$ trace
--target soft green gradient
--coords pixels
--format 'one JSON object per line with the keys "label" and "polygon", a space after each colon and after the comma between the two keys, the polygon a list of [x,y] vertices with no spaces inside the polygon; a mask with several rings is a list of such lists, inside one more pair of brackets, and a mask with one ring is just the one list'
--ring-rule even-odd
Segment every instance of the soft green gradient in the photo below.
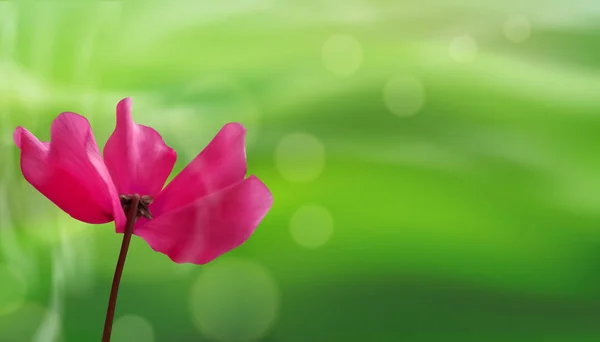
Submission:
{"label": "soft green gradient", "polygon": [[[593,1],[379,0],[87,1],[0,1],[0,145],[0,342],[99,341],[114,266],[121,242],[112,225],[89,226],[70,219],[23,180],[12,135],[15,126],[22,125],[47,140],[51,120],[62,111],[78,112],[90,119],[101,147],[114,128],[114,107],[120,98],[132,96],[136,121],[156,128],[178,153],[177,172],[196,156],[225,122],[240,121],[248,128],[247,154],[250,173],[258,175],[273,190],[275,205],[248,243],[206,266],[178,265],[134,237],[120,291],[114,341],[154,342],[229,341],[373,341],[578,342],[600,340],[600,31],[600,4]],[[531,33],[502,29],[514,14],[530,22]]]}

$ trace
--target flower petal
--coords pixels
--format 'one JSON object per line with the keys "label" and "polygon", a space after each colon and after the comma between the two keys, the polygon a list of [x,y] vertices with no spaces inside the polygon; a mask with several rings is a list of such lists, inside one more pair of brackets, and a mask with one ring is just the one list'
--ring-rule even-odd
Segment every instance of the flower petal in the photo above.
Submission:
{"label": "flower petal", "polygon": [[273,199],[269,190],[258,178],[252,176],[247,179],[239,182],[225,189],[202,198],[178,209],[169,212],[152,220],[141,219],[133,233],[144,239],[154,250],[165,254],[176,263],[187,263],[204,264],[229,251],[243,244],[252,234],[272,205]]}
{"label": "flower petal", "polygon": [[245,137],[246,130],[240,123],[229,123],[223,127],[203,151],[182,170],[167,186],[154,201],[153,214],[157,215],[171,211],[224,188],[241,181],[245,178],[247,168],[246,164]]}
{"label": "flower petal", "polygon": [[174,150],[167,146],[158,132],[150,127],[137,124],[133,121],[131,110],[131,98],[125,98],[117,104],[117,121],[115,130],[107,142],[104,151],[104,159],[117,188],[119,194],[133,194],[148,195],[153,197],[157,196],[171,172],[176,160],[176,154]]}
{"label": "flower petal", "polygon": [[125,217],[117,194],[109,174],[102,160],[88,121],[82,116],[72,113],[62,113],[52,122],[50,142],[41,142],[31,133],[22,127],[17,127],[13,136],[15,143],[21,150],[20,166],[25,179],[40,192],[73,218],[85,222],[95,224],[106,223],[114,220],[118,230],[125,222]]}

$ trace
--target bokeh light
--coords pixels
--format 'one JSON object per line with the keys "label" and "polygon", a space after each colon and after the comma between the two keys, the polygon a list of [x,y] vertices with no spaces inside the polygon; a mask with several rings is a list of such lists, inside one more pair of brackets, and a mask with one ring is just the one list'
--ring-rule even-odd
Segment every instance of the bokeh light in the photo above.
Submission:
{"label": "bokeh light", "polygon": [[221,259],[205,267],[196,280],[191,290],[190,307],[194,321],[202,333],[208,338],[224,342],[244,342],[257,341],[267,333],[277,317],[279,304],[279,294],[275,281],[269,272],[261,265],[253,261],[241,259]]}
{"label": "bokeh light", "polygon": [[289,181],[298,182],[308,182],[317,178],[321,173],[325,166],[325,148],[322,142],[316,136],[306,133],[293,133],[283,137],[279,142],[276,149],[275,160],[277,168],[282,177]]}
{"label": "bokeh light", "polygon": [[363,50],[361,44],[354,36],[346,34],[337,34],[328,38],[324,44],[322,52],[323,58],[323,62],[327,70],[337,76],[346,77],[351,75],[358,70],[363,58]]}
{"label": "bokeh light", "polygon": [[478,52],[478,47],[476,42],[471,36],[467,35],[461,35],[452,39],[450,43],[450,49],[449,51],[451,58],[460,63],[465,63],[474,61],[477,56]]}
{"label": "bokeh light", "polygon": [[134,341],[139,342],[155,342],[153,325],[146,319],[137,315],[126,315],[117,318],[114,323],[113,329],[111,337],[111,341],[118,342],[130,342]]}
{"label": "bokeh light", "polygon": [[516,43],[520,43],[526,41],[530,37],[531,31],[531,24],[527,17],[523,15],[513,15],[507,19],[503,27],[504,34],[509,41]]}
{"label": "bokeh light", "polygon": [[423,84],[418,78],[411,76],[398,76],[391,79],[385,84],[383,91],[383,99],[388,109],[393,113],[401,117],[411,116],[419,112],[425,103],[425,89]]}
{"label": "bokeh light", "polygon": [[316,248],[326,243],[332,237],[334,226],[334,221],[328,210],[323,206],[311,204],[300,207],[293,215],[290,221],[290,232],[294,240],[300,245],[307,248]]}

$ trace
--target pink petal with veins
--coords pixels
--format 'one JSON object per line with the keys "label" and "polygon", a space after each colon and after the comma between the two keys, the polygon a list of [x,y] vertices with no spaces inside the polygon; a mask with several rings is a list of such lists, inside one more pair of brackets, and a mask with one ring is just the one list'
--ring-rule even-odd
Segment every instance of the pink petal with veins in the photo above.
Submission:
{"label": "pink petal with veins", "polygon": [[229,251],[243,244],[252,234],[272,205],[273,199],[269,190],[258,178],[252,176],[215,193],[205,196],[151,220],[141,219],[133,233],[144,239],[154,250],[165,254],[176,263],[187,263],[204,264]]}
{"label": "pink petal with veins", "polygon": [[245,137],[246,130],[240,123],[229,123],[223,127],[203,151],[182,170],[166,187],[155,200],[153,206],[153,214],[157,216],[169,212],[210,194],[218,191],[241,181],[245,178],[247,168],[246,164]]}
{"label": "pink petal with veins", "polygon": [[119,194],[133,194],[148,195],[154,197],[158,195],[171,172],[176,160],[176,154],[174,150],[167,146],[158,132],[150,127],[137,124],[133,121],[131,110],[131,98],[125,98],[117,104],[117,121],[115,130],[107,142],[104,151],[104,160],[115,184]]}
{"label": "pink petal with veins", "polygon": [[118,231],[123,228],[126,219],[119,201],[118,195],[100,154],[88,121],[83,117],[74,113],[62,113],[52,122],[50,142],[41,142],[31,133],[22,127],[17,127],[14,133],[14,141],[21,151],[20,162],[22,172],[26,180],[40,192],[73,218],[88,223],[97,224],[106,223],[114,220]]}

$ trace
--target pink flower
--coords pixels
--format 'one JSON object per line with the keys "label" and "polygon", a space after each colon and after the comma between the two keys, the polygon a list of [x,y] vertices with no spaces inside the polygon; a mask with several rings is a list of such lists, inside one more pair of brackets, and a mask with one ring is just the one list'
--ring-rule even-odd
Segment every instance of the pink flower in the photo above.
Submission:
{"label": "pink flower", "polygon": [[139,194],[142,198],[139,214],[133,233],[146,241],[152,249],[165,254],[177,263],[204,264],[239,246],[249,238],[272,205],[272,195],[266,186],[255,176],[246,177],[245,129],[241,124],[231,123],[224,126],[204,150],[193,160],[163,189],[163,185],[171,172],[176,160],[176,152],[166,145],[159,133],[149,127],[137,124],[132,119],[130,98],[125,98],[117,106],[117,125],[105,147],[103,160],[87,120],[76,113],[62,113],[52,122],[50,142],[41,142],[31,133],[20,126],[15,130],[14,141],[21,151],[21,169],[26,180],[40,192],[73,218],[87,223],[98,224],[114,221],[117,233],[123,233],[126,220],[124,210],[128,195]]}

